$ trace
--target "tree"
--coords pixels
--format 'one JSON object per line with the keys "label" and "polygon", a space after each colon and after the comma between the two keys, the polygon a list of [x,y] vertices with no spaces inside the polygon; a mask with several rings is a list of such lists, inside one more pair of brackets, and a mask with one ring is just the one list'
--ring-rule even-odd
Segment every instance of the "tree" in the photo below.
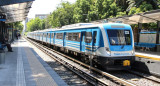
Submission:
{"label": "tree", "polygon": [[115,0],[115,1],[118,7],[119,5],[122,9],[122,11],[126,11],[126,10],[128,6],[128,2],[125,0]]}
{"label": "tree", "polygon": [[[42,26],[41,19],[40,19],[37,17],[38,18],[32,19],[27,23],[27,31],[32,31],[41,30],[42,28]],[[44,27],[43,29],[45,29]]]}
{"label": "tree", "polygon": [[65,25],[74,23],[73,16],[74,5],[69,3],[70,2],[62,2],[59,7],[56,7],[58,8],[54,11],[52,13],[49,17],[49,22],[51,23],[52,27],[59,27]]}
{"label": "tree", "polygon": [[89,10],[90,12],[90,7],[92,4],[92,0],[77,0],[75,4],[74,14],[73,17],[76,23],[77,22],[84,22],[88,22],[88,20],[87,21],[85,20],[88,19],[88,15]]}
{"label": "tree", "polygon": [[144,2],[148,4],[152,5],[153,9],[158,9],[158,7],[157,0],[127,0],[127,1],[129,5],[127,9],[125,10],[128,11],[132,9],[130,8],[137,7],[138,7],[144,3]]}
{"label": "tree", "polygon": [[20,22],[17,22],[13,23],[13,28],[15,28],[15,29],[20,31],[20,34],[23,30],[23,26],[24,27],[22,23]]}
{"label": "tree", "polygon": [[128,14],[128,15],[140,13],[152,10],[153,8],[151,4],[146,4],[148,3],[144,2],[137,8],[138,7],[132,7]]}

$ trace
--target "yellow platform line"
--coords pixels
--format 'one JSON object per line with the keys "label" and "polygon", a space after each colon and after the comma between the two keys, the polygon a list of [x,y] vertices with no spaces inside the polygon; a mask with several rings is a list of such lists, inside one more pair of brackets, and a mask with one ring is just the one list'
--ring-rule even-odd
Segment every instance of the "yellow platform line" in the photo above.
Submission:
{"label": "yellow platform line", "polygon": [[134,56],[139,57],[150,59],[160,61],[160,58],[150,57],[150,56],[138,55],[137,54]]}

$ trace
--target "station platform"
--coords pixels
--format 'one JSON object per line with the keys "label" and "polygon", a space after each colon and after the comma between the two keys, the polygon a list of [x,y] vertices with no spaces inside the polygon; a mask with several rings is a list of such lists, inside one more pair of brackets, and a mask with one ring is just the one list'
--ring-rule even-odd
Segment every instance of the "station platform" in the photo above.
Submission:
{"label": "station platform", "polygon": [[137,57],[145,58],[155,60],[160,61],[160,52],[146,51],[144,51],[136,50],[135,55]]}
{"label": "station platform", "polygon": [[3,64],[0,64],[0,86],[67,86],[67,85],[60,77],[48,64],[44,62],[40,56],[35,52],[34,51],[25,40],[21,39],[15,41],[13,41],[15,42],[11,45],[13,49],[13,52],[10,52],[6,51],[5,54],[5,59]]}
{"label": "station platform", "polygon": [[133,68],[140,70],[144,72],[147,72],[153,74],[157,76],[160,76],[160,67],[159,69],[160,63],[160,52],[146,51],[144,51],[136,50],[135,55],[135,61],[133,65]]}

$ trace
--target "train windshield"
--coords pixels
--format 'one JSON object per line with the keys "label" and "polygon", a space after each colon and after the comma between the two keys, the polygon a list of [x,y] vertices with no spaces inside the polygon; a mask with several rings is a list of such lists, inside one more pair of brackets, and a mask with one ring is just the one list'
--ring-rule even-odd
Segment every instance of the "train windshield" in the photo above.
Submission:
{"label": "train windshield", "polygon": [[130,31],[131,30],[107,30],[108,35],[109,39],[110,45],[131,45]]}

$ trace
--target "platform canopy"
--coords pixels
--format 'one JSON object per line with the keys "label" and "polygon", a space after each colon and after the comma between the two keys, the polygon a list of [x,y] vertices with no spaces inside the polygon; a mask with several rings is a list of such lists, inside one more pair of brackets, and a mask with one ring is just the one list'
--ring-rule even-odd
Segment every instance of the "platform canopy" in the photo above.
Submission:
{"label": "platform canopy", "polygon": [[102,19],[104,20],[92,21],[96,23],[97,22],[101,23],[104,22],[104,23],[107,22],[121,22],[127,24],[133,24],[144,23],[148,23],[160,21],[160,9],[156,10],[155,10],[147,12],[137,14],[126,16],[118,17],[114,18]]}
{"label": "platform canopy", "polygon": [[34,0],[0,0],[0,15],[5,15],[6,17],[6,18],[5,22],[8,23],[14,22],[26,20],[24,19],[26,18],[28,14],[32,4]]}

